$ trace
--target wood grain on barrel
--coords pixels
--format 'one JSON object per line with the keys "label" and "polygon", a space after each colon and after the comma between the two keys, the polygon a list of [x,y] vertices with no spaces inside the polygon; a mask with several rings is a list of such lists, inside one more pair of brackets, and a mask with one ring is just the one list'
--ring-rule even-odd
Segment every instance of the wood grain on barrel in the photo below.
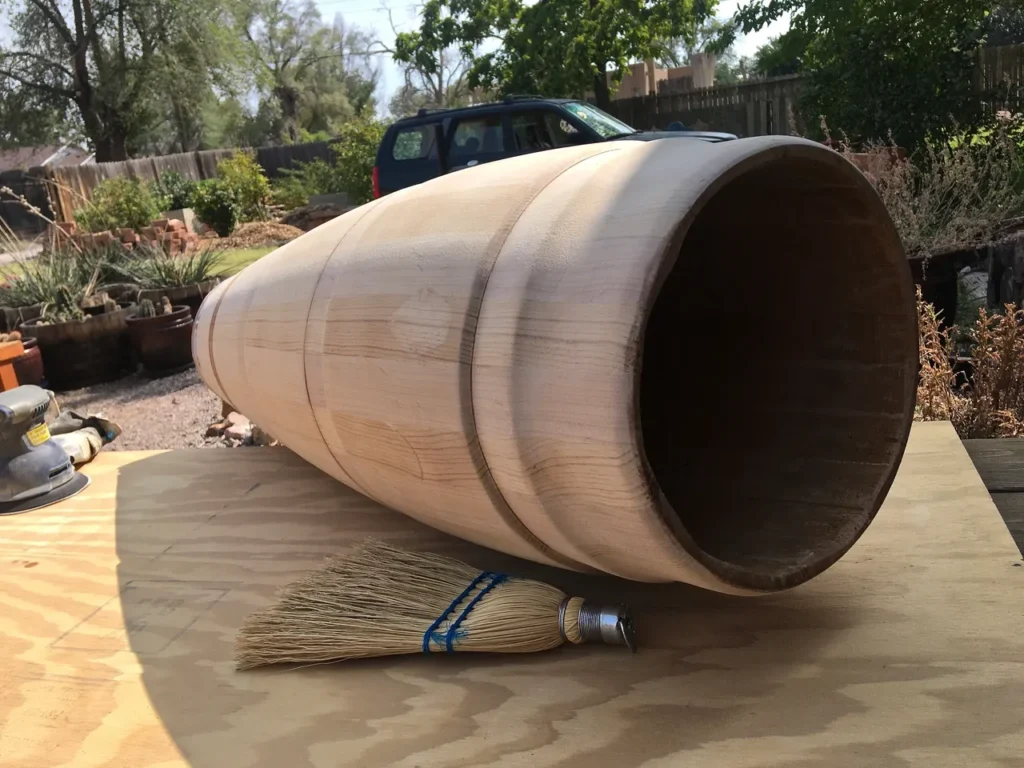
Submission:
{"label": "wood grain on barrel", "polygon": [[[731,768],[778,766],[973,768],[1017,765],[1024,750],[1018,705],[1024,698],[1024,618],[1019,601],[1024,575],[1016,549],[952,429],[946,424],[915,425],[905,463],[878,520],[846,558],[821,577],[793,591],[750,601],[676,585],[643,585],[538,566],[452,539],[349,491],[282,448],[101,454],[87,470],[94,484],[75,500],[0,521],[0,765],[4,768],[279,768],[283,766],[441,768],[461,766],[666,768],[694,764]],[[286,671],[235,673],[231,661],[232,638],[247,614],[274,600],[275,590],[368,535],[547,580],[587,597],[627,601],[635,607],[641,650],[635,657],[611,647],[579,646],[528,657],[414,657]]]}
{"label": "wood grain on barrel", "polygon": [[325,440],[339,463],[355,475],[374,499],[451,534],[517,555],[570,568],[581,567],[568,555],[551,550],[511,510],[494,483],[479,442],[471,394],[471,367],[480,305],[493,266],[512,227],[545,187],[568,169],[595,156],[620,154],[622,147],[595,145],[564,153],[548,153],[502,162],[500,171],[485,167],[455,174],[394,194],[356,224],[327,264],[312,302],[306,350],[306,369],[312,403]]}
{"label": "wood grain on barrel", "polygon": [[[199,371],[221,396],[309,461],[371,498],[449,534],[538,562],[651,582],[682,581],[733,594],[772,592],[799,583],[831,565],[865,529],[900,461],[912,414],[917,353],[912,285],[897,233],[875,191],[852,165],[819,144],[787,136],[711,145],[698,141],[612,142],[527,155],[460,171],[397,192],[327,223],[248,268],[214,295],[196,322]],[[770,361],[738,348],[742,332],[757,331],[748,346],[772,341],[701,293],[751,274],[750,286],[779,279],[780,264],[831,299],[832,312],[817,319],[808,350],[785,343]],[[794,408],[827,410],[819,425],[789,436],[785,427],[770,437],[768,457],[747,457],[726,505],[716,506],[713,490],[728,483],[720,446],[691,457],[696,441],[728,440],[742,413],[790,407],[800,395],[808,401]],[[693,376],[672,362],[687,352],[683,339],[689,325],[721,316],[709,324],[711,376]],[[759,222],[785,220],[796,245],[763,254],[756,231],[737,226],[735,216],[758,210]],[[842,455],[826,467],[803,454],[823,433],[834,434]],[[842,358],[834,347],[851,346],[855,357],[880,343],[889,366]],[[786,333],[802,315],[774,302],[771,326]],[[866,436],[871,448],[884,445],[882,461],[866,460],[855,447]],[[789,205],[787,196],[822,199],[812,215]],[[721,272],[709,286],[689,278],[710,262]],[[870,430],[848,429],[842,414],[854,413]],[[767,396],[743,391],[760,373]],[[683,311],[703,302],[709,309],[695,320]],[[692,397],[696,381],[713,397]],[[734,257],[722,258],[715,250],[723,242]]]}

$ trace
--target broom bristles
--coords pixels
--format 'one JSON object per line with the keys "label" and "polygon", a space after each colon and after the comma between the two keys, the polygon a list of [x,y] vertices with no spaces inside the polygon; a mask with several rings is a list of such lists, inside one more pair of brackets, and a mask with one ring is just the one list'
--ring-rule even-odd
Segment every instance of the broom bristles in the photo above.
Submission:
{"label": "broom bristles", "polygon": [[565,637],[559,627],[560,607],[567,598],[563,591],[541,582],[485,573],[462,562],[433,554],[401,550],[371,539],[350,553],[333,559],[284,590],[278,603],[251,615],[237,636],[234,659],[239,670],[279,663],[306,664],[421,652],[532,652],[553,649],[565,641],[581,643],[578,619],[581,598],[572,598],[564,612]]}

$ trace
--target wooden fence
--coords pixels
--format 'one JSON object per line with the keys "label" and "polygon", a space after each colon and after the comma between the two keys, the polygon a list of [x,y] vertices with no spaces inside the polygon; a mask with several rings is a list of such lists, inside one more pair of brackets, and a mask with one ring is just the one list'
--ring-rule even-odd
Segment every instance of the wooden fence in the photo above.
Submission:
{"label": "wooden fence", "polygon": [[693,129],[727,132],[742,137],[783,134],[802,134],[804,127],[797,108],[799,94],[800,76],[793,75],[730,86],[718,86],[677,93],[664,91],[656,96],[637,97],[612,101],[610,112],[632,126],[642,129],[663,129],[673,122],[678,121]]}
{"label": "wooden fence", "polygon": [[979,53],[974,79],[974,87],[992,110],[1008,110],[1015,114],[1024,110],[1024,45],[1010,45],[982,49]]}
{"label": "wooden fence", "polygon": [[74,211],[90,198],[93,189],[105,180],[121,176],[148,182],[155,182],[162,174],[173,171],[187,178],[198,181],[216,177],[216,163],[232,154],[233,150],[225,149],[182,153],[117,162],[101,163],[47,169],[47,175],[52,183],[52,196],[61,220],[72,220]]}
{"label": "wooden fence", "polygon": [[[90,197],[93,189],[104,180],[120,176],[151,182],[156,181],[160,175],[172,171],[192,180],[199,181],[215,177],[217,163],[234,153],[235,149],[218,149],[144,158],[125,161],[53,168],[44,172],[51,182],[53,202],[60,220],[71,220],[74,210]],[[329,160],[331,156],[328,142],[256,148],[256,158],[269,178],[280,176],[283,169],[294,167],[296,163],[312,161],[317,158]],[[43,169],[34,169],[37,173]]]}
{"label": "wooden fence", "polygon": [[[610,110],[615,116],[638,128],[664,128],[675,120],[693,128],[729,132],[741,137],[778,134],[802,134],[805,128],[798,107],[800,84],[799,74],[730,86],[718,86],[674,94],[664,87],[657,96],[638,97],[613,101]],[[1008,110],[1014,113],[1024,112],[1024,44],[984,48],[979,51],[973,81],[974,89],[989,111]]]}

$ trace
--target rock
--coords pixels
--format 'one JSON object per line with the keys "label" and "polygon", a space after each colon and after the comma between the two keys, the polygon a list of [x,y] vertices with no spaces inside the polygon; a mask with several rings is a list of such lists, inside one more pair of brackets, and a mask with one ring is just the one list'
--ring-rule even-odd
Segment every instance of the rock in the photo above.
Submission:
{"label": "rock", "polygon": [[251,435],[253,444],[259,446],[273,446],[278,445],[278,441],[273,436],[266,432],[257,425],[253,425]]}
{"label": "rock", "polygon": [[224,431],[224,436],[233,440],[244,441],[251,436],[253,427],[247,418],[236,413],[232,413],[228,418],[230,424]]}
{"label": "rock", "polygon": [[209,427],[206,432],[206,437],[209,438],[221,437],[230,424],[227,420],[223,420],[214,424]]}
{"label": "rock", "polygon": [[229,425],[244,424],[249,425],[250,423],[248,418],[241,414],[235,411],[232,411],[226,415],[226,420]]}

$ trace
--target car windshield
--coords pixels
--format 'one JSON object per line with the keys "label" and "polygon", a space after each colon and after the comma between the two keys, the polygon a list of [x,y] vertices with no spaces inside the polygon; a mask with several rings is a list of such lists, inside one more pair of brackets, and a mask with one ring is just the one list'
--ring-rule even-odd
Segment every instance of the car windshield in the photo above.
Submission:
{"label": "car windshield", "polygon": [[568,102],[563,105],[567,110],[590,126],[603,138],[609,138],[637,133],[637,130],[588,103],[580,102]]}

